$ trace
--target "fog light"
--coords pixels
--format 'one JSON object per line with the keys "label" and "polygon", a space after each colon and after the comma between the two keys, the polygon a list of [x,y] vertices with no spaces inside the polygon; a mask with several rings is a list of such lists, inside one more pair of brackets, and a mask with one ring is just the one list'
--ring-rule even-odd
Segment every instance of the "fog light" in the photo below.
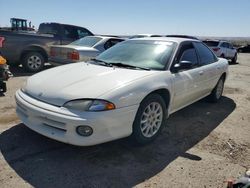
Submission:
{"label": "fog light", "polygon": [[88,136],[92,135],[93,131],[93,129],[91,127],[87,126],[78,126],[76,129],[76,131],[79,135],[84,136]]}

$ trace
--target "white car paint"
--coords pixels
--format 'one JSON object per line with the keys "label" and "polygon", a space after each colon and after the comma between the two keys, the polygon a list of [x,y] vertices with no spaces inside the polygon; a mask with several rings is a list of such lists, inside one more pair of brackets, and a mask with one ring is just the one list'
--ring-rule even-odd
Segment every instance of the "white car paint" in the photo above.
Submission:
{"label": "white car paint", "polygon": [[[217,83],[222,74],[228,72],[228,62],[224,59],[219,58],[217,62],[204,66],[193,69],[175,73],[170,72],[170,70],[153,70],[149,71],[143,70],[135,70],[118,67],[108,67],[86,63],[80,63],[67,65],[44,71],[28,78],[26,85],[16,93],[17,113],[26,126],[39,133],[50,138],[63,142],[75,145],[86,146],[93,145],[125,137],[131,135],[133,122],[141,102],[147,95],[159,89],[164,89],[168,90],[170,94],[170,98],[167,115],[168,115],[210,94]],[[116,105],[116,109],[108,111],[94,112],[87,111],[83,112],[76,111],[65,108],[63,104],[69,101],[82,98],[101,99],[109,101]],[[79,136],[76,132],[76,127],[80,125],[87,125],[93,128],[93,135],[86,137]],[[138,39],[138,40],[169,41],[174,41],[179,44],[184,41],[197,41],[189,39],[154,38],[152,39]]]}

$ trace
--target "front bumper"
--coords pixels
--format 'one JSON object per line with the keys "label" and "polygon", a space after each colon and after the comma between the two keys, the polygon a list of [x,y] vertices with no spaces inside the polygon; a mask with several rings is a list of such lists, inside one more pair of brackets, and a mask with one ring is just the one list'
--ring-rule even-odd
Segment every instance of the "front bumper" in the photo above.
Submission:
{"label": "front bumper", "polygon": [[[62,107],[58,107],[42,102],[31,97],[19,90],[16,94],[16,101],[17,105],[16,110],[17,114],[24,124],[31,129],[47,137],[66,143],[73,144],[71,145],[87,146],[94,145],[129,136],[132,132],[132,126],[137,110],[139,106],[137,105],[131,106],[109,111],[97,112],[84,112],[80,115],[75,114],[66,109]],[[93,130],[93,135],[86,137],[81,136],[76,133],[76,127],[80,125],[85,125],[90,126]]]}

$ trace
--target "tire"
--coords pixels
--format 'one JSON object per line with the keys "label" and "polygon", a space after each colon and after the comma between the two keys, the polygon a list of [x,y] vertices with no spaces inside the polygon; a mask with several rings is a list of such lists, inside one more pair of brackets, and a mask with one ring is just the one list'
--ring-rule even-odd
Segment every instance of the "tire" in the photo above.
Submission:
{"label": "tire", "polygon": [[45,61],[45,59],[42,55],[41,53],[37,52],[30,52],[28,53],[24,56],[22,64],[26,71],[31,72],[33,73],[38,72],[43,69]]}
{"label": "tire", "polygon": [[133,132],[131,136],[132,144],[139,145],[143,145],[153,141],[160,133],[163,126],[166,122],[167,114],[166,105],[164,101],[160,95],[156,94],[151,94],[145,98],[141,103],[137,112],[133,125]]}
{"label": "tire", "polygon": [[221,77],[217,83],[215,87],[211,93],[208,97],[209,101],[215,103],[219,101],[222,95],[224,87],[224,81],[225,81],[224,77]]}
{"label": "tire", "polygon": [[233,64],[236,64],[237,62],[237,52],[232,60],[231,60]]}
{"label": "tire", "polygon": [[0,81],[0,93],[5,93],[7,91],[7,87],[5,82]]}

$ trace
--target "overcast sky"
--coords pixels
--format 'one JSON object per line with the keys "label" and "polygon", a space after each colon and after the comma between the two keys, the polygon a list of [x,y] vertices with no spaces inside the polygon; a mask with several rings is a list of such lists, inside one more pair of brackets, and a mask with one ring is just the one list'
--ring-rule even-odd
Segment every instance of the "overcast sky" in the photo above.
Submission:
{"label": "overcast sky", "polygon": [[37,28],[41,22],[57,22],[77,25],[86,27],[94,33],[101,34],[128,35],[141,33],[164,34],[184,34],[200,36],[250,37],[250,0],[170,0],[81,0],[0,0],[0,26],[10,26],[9,19],[15,17],[27,19]]}

